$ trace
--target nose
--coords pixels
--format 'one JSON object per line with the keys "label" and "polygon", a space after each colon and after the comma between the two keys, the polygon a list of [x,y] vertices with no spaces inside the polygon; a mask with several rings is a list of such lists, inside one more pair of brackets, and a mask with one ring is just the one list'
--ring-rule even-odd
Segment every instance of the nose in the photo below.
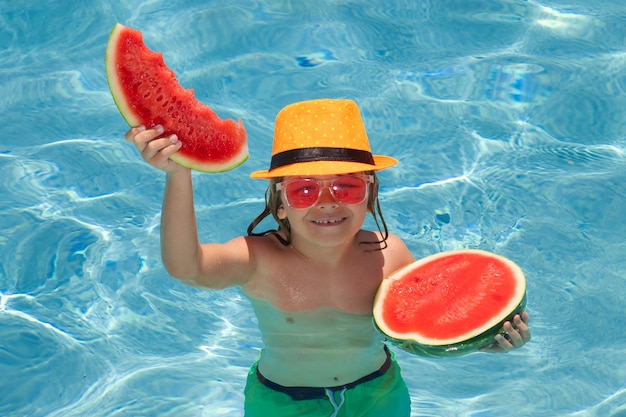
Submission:
{"label": "nose", "polygon": [[322,187],[320,197],[319,197],[317,205],[321,208],[328,207],[334,207],[338,206],[338,202],[335,199],[330,190],[330,187],[331,186],[327,185]]}

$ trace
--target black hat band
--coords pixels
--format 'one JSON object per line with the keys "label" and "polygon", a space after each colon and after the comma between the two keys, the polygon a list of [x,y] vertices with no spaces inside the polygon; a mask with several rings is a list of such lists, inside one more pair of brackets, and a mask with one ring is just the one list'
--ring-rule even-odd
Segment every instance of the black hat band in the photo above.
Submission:
{"label": "black hat band", "polygon": [[325,161],[337,161],[361,163],[371,165],[375,165],[374,159],[371,152],[363,150],[343,148],[317,147],[310,147],[308,148],[300,148],[284,151],[276,154],[272,156],[270,167],[270,171],[280,167],[297,163]]}

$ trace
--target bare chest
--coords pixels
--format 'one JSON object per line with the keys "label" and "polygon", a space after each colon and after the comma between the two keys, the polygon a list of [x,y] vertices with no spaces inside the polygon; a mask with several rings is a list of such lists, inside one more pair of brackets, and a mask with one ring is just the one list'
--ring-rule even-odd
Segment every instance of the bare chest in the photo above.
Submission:
{"label": "bare chest", "polygon": [[376,256],[370,257],[365,256],[357,262],[351,262],[347,265],[331,267],[314,262],[287,262],[266,268],[259,278],[254,296],[265,299],[281,310],[288,311],[305,311],[324,307],[328,307],[351,314],[371,314],[374,298],[379,285],[384,275],[383,264]]}

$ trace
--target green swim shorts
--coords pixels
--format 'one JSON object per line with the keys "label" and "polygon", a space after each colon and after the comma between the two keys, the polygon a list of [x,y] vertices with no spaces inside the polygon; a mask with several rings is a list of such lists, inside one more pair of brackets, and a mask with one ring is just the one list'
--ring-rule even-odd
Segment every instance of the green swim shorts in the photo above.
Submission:
{"label": "green swim shorts", "polygon": [[245,417],[305,417],[309,416],[354,417],[410,417],[410,397],[405,383],[401,376],[400,369],[392,352],[387,351],[388,359],[381,369],[353,383],[344,386],[328,388],[298,387],[284,387],[266,379],[258,372],[257,363],[253,364],[249,372],[245,389]]}

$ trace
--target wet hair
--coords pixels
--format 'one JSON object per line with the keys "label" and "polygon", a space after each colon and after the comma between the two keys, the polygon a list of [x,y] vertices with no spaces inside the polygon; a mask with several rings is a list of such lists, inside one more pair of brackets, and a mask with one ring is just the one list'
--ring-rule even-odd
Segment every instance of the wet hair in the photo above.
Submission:
{"label": "wet hair", "polygon": [[[257,236],[274,235],[283,245],[288,246],[291,242],[291,230],[288,218],[282,219],[278,218],[278,211],[282,205],[281,194],[276,188],[276,184],[282,181],[282,177],[270,179],[265,195],[265,208],[249,225],[247,230],[248,236]],[[373,177],[373,182],[369,184],[367,207],[368,211],[372,214],[374,221],[383,239],[376,241],[369,241],[359,242],[359,244],[363,244],[380,245],[374,250],[381,250],[387,247],[388,229],[382,213],[378,198],[379,182],[375,172],[365,172]],[[264,219],[271,215],[278,225],[278,229],[271,229],[258,233],[253,231]]]}

